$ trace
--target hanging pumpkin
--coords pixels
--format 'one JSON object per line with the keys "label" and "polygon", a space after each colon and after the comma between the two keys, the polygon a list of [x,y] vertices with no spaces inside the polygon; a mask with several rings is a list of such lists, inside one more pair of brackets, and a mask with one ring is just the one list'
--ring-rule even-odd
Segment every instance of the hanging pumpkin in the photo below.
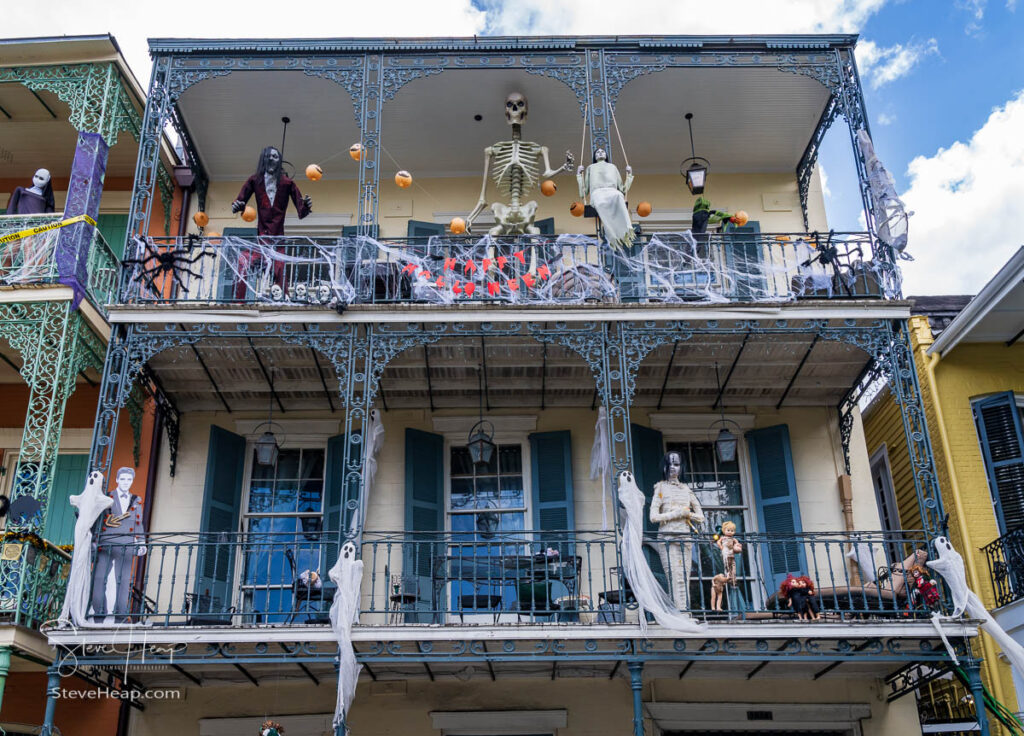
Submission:
{"label": "hanging pumpkin", "polygon": [[211,230],[206,232],[206,236],[208,240],[218,239],[221,238],[221,233],[215,230]]}
{"label": "hanging pumpkin", "polygon": [[312,181],[319,181],[323,175],[323,170],[318,164],[311,164],[306,167],[305,173],[308,179]]}
{"label": "hanging pumpkin", "polygon": [[201,228],[205,228],[209,223],[209,218],[207,214],[203,211],[197,211],[193,216],[193,220],[197,227]]}
{"label": "hanging pumpkin", "polygon": [[738,210],[730,219],[730,221],[737,226],[741,227],[747,224],[749,218],[747,213],[742,210]]}
{"label": "hanging pumpkin", "polygon": [[652,207],[650,203],[646,201],[643,201],[638,204],[636,211],[639,217],[646,217],[650,215],[652,211]]}
{"label": "hanging pumpkin", "polygon": [[555,182],[549,179],[542,182],[540,189],[542,193],[546,196],[552,196],[556,193],[557,189]]}
{"label": "hanging pumpkin", "polygon": [[246,222],[254,222],[257,218],[257,212],[255,208],[251,205],[247,205],[244,210],[242,214],[242,219]]}
{"label": "hanging pumpkin", "polygon": [[395,174],[395,182],[399,187],[404,189],[410,187],[413,180],[411,175],[408,171],[400,170]]}
{"label": "hanging pumpkin", "polygon": [[349,149],[349,154],[352,159],[357,162],[361,160],[362,147],[360,143],[354,143]]}
{"label": "hanging pumpkin", "polygon": [[457,235],[464,233],[466,230],[466,224],[464,219],[459,217],[454,217],[451,221],[449,227],[452,234]]}
{"label": "hanging pumpkin", "polygon": [[570,205],[569,210],[572,216],[576,217],[580,217],[584,214],[585,207],[583,203],[579,201],[575,201]]}

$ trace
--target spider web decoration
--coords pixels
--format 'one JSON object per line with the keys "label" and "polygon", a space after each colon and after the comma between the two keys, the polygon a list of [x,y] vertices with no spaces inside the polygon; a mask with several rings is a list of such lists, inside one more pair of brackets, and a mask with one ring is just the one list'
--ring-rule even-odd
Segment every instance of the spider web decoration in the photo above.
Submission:
{"label": "spider web decoration", "polygon": [[27,236],[3,244],[0,254],[0,281],[6,284],[17,284],[44,281],[52,276],[55,249],[60,233],[59,228]]}

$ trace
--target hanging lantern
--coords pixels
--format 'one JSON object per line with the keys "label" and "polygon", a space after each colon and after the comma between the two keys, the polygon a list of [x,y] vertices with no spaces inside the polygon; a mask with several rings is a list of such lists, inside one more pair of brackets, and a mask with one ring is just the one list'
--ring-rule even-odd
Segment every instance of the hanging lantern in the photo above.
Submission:
{"label": "hanging lantern", "polygon": [[197,227],[201,228],[205,228],[209,223],[209,218],[207,214],[203,211],[197,211],[193,216],[193,220]]}
{"label": "hanging lantern", "polygon": [[[467,445],[472,461],[476,466],[488,466],[497,447],[493,441],[494,429],[493,424],[486,420],[480,420],[472,427],[469,433]],[[489,426],[490,432],[486,431]]]}
{"label": "hanging lantern", "polygon": [[720,430],[718,436],[715,441],[716,450],[719,460],[723,463],[730,463],[735,461],[738,443],[738,437],[723,426]]}
{"label": "hanging lantern", "polygon": [[242,214],[242,219],[246,222],[254,222],[257,218],[257,211],[253,206],[249,205],[245,207],[245,208]]}
{"label": "hanging lantern", "polygon": [[544,196],[553,196],[557,190],[557,186],[554,181],[549,179],[542,182],[540,189]]}
{"label": "hanging lantern", "polygon": [[692,128],[693,113],[688,113],[684,116],[688,123],[691,145],[691,157],[683,161],[680,166],[680,172],[685,178],[689,191],[694,195],[703,194],[710,166],[710,162],[706,158],[695,156]]}
{"label": "hanging lantern", "polygon": [[413,181],[412,176],[408,171],[400,170],[395,174],[395,182],[399,187],[404,189],[410,187]]}
{"label": "hanging lantern", "polygon": [[646,201],[643,201],[638,204],[636,212],[641,217],[646,217],[650,215],[652,211],[652,207],[650,203]]}
{"label": "hanging lantern", "polygon": [[256,462],[261,465],[266,466],[272,466],[276,465],[279,453],[279,448],[277,439],[269,427],[263,433],[255,443]]}
{"label": "hanging lantern", "polygon": [[349,149],[349,154],[352,159],[357,162],[361,160],[362,147],[360,143],[354,143]]}
{"label": "hanging lantern", "polygon": [[323,170],[318,164],[309,164],[306,168],[305,173],[308,179],[312,181],[319,181],[323,175]]}

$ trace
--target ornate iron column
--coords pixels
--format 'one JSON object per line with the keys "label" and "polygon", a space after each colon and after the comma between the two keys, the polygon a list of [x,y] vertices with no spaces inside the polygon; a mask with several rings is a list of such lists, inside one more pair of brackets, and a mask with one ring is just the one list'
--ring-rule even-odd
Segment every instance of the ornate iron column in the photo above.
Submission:
{"label": "ornate iron column", "polygon": [[[605,82],[605,58],[604,51],[600,49],[594,49],[587,52],[586,58],[587,74],[586,106],[587,114],[586,123],[589,127],[591,134],[591,154],[599,147],[605,148],[609,153],[609,157],[611,161],[611,151],[609,137],[609,123],[611,103],[608,98]],[[578,161],[578,165],[587,165],[587,161]]]}
{"label": "ornate iron column", "polygon": [[981,675],[981,660],[973,660],[965,666],[968,682],[972,695],[976,712],[976,718],[981,736],[988,736],[990,732],[984,698],[984,687]]}
{"label": "ornate iron column", "polygon": [[377,221],[379,181],[380,175],[380,153],[381,111],[383,100],[383,78],[382,69],[383,57],[378,54],[366,54],[364,62],[364,82],[362,88],[363,101],[361,107],[362,116],[360,121],[362,153],[360,161],[358,193],[359,198],[357,223],[359,235],[373,235],[373,227]]}
{"label": "ornate iron column", "polygon": [[159,183],[160,151],[161,137],[173,103],[177,96],[196,80],[184,75],[174,78],[175,86],[171,85],[170,69],[171,57],[161,56],[155,59],[145,111],[139,136],[139,151],[135,175],[135,182],[130,209],[128,235],[144,236],[148,233],[154,192]]}
{"label": "ornate iron column", "polygon": [[629,661],[628,666],[630,677],[630,683],[632,695],[633,717],[633,736],[644,736],[643,708],[642,693],[642,674],[644,665],[643,661]]}
{"label": "ornate iron column", "polygon": [[40,732],[40,736],[53,736],[54,721],[57,698],[60,692],[60,687],[61,675],[59,667],[56,663],[47,668],[47,696],[44,717]]}

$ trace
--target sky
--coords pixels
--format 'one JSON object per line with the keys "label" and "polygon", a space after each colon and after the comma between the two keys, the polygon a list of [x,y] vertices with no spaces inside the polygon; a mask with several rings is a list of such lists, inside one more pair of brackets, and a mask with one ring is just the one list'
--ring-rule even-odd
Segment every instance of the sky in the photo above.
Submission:
{"label": "sky", "polygon": [[[910,211],[909,260],[902,262],[905,294],[975,294],[1024,242],[1024,10],[1016,0],[634,0],[380,0],[365,3],[307,0],[293,7],[265,0],[238,3],[180,0],[167,7],[135,0],[48,0],[44,3],[8,3],[1,33],[7,38],[112,33],[143,85],[149,78],[148,37],[191,37],[456,36],[491,35],[859,33],[857,53],[873,140],[880,159],[889,168]],[[848,130],[840,120],[827,135],[820,157],[830,225],[839,231],[864,228]]]}

